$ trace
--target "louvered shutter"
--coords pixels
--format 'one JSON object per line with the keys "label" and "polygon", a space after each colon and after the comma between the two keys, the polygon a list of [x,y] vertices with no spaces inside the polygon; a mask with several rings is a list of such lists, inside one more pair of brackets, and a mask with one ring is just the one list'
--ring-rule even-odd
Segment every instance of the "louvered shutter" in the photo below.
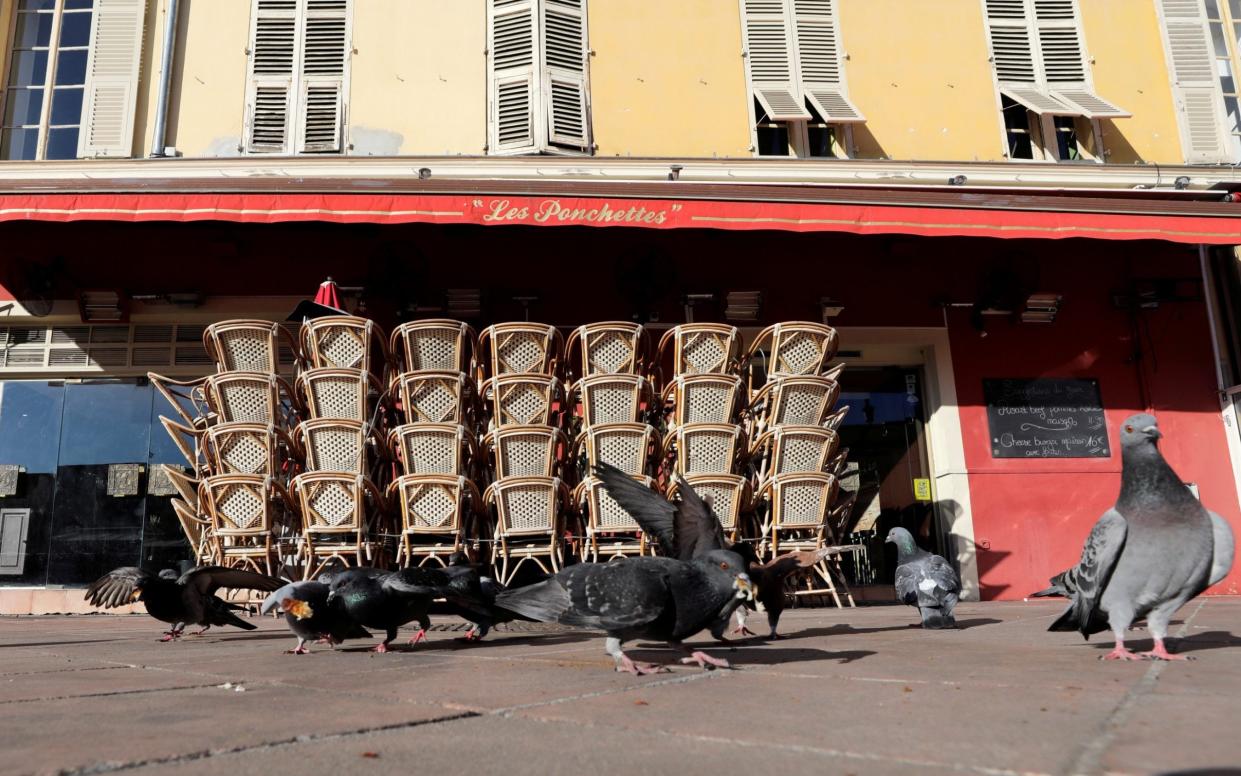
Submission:
{"label": "louvered shutter", "polygon": [[1061,102],[1078,109],[1078,114],[1090,119],[1130,117],[1130,114],[1096,95],[1089,85],[1075,4],[1077,0],[1033,0],[1034,13],[1044,78],[1050,94]]}
{"label": "louvered shutter", "polygon": [[590,145],[587,100],[586,69],[586,22],[584,0],[542,0],[541,17],[543,69],[543,106],[547,117],[548,140],[552,144],[586,152]]}
{"label": "louvered shutter", "polygon": [[1236,161],[1230,158],[1225,133],[1225,118],[1222,111],[1223,100],[1216,74],[1210,33],[1202,0],[1160,0],[1163,24],[1173,81],[1173,95],[1177,105],[1184,154],[1186,163],[1214,163]]}
{"label": "louvered shutter", "polygon": [[752,93],[772,121],[805,120],[812,118],[804,106],[802,94],[796,76],[797,66],[792,56],[794,50],[793,25],[784,0],[744,0],[744,21],[743,30],[746,54],[746,66]]}
{"label": "louvered shutter", "polygon": [[1039,69],[1035,54],[1037,36],[1032,20],[1028,15],[1025,0],[986,0],[987,21],[992,53],[992,61],[1001,93],[1035,113],[1054,115],[1066,114],[1071,115],[1077,112],[1054,99],[1039,84]]}
{"label": "louvered shutter", "polygon": [[348,32],[349,0],[307,0],[301,39],[300,80],[297,107],[296,137],[298,153],[325,153],[340,152],[342,147],[344,99],[349,52]]}
{"label": "louvered shutter", "polygon": [[839,27],[835,13],[835,0],[793,0],[796,45],[800,82],[805,96],[827,123],[858,123],[864,121],[863,114],[848,100],[840,54]]}
{"label": "louvered shutter", "polygon": [[78,157],[131,157],[133,149],[134,123],[146,4],[145,0],[96,0],[93,13],[78,151]]}
{"label": "louvered shutter", "polygon": [[249,77],[247,86],[246,151],[250,153],[290,153],[291,126],[294,108],[294,83],[297,65],[299,19],[301,15],[298,0],[254,0],[251,29]]}
{"label": "louvered shutter", "polygon": [[494,153],[519,153],[537,150],[539,141],[535,129],[536,74],[536,8],[533,0],[489,0],[491,7],[488,22],[488,45],[490,69],[489,104],[489,152]]}

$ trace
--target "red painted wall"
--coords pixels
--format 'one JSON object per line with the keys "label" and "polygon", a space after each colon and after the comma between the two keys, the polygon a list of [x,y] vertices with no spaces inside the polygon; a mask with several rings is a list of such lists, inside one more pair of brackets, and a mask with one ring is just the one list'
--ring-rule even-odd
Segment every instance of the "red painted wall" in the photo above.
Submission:
{"label": "red painted wall", "polygon": [[[0,224],[0,287],[17,290],[26,264],[64,257],[56,297],[67,298],[80,288],[122,288],[130,293],[313,294],[323,277],[372,289],[368,310],[389,327],[398,302],[435,300],[444,288],[481,287],[488,320],[515,319],[522,314],[512,295],[539,295],[530,317],[563,326],[630,316],[640,295],[665,323],[682,321],[681,295],[688,291],[760,290],[764,296],[764,321],[815,318],[820,296],[834,296],[846,305],[840,326],[942,326],[944,301],[972,302],[991,272],[1005,269],[1025,291],[1051,291],[1066,295],[1059,319],[1052,325],[1021,324],[1005,318],[988,318],[985,339],[970,326],[968,309],[947,312],[965,447],[983,593],[987,598],[1019,598],[1046,585],[1048,577],[1075,563],[1094,520],[1113,503],[1119,486],[1120,459],[991,460],[981,380],[989,377],[1091,377],[1099,379],[1114,451],[1117,425],[1129,414],[1151,408],[1166,435],[1161,448],[1182,478],[1198,483],[1204,504],[1227,518],[1241,535],[1241,514],[1218,409],[1205,304],[1201,301],[1170,302],[1137,317],[1143,359],[1133,362],[1134,330],[1128,313],[1113,306],[1110,296],[1134,279],[1183,278],[1188,291],[1201,293],[1196,249],[1156,242],[1049,241],[684,230],[662,232],[624,228],[297,224],[263,225],[216,223],[166,224],[16,222]],[[1241,570],[1211,591],[1241,593]],[[711,309],[699,309],[698,320],[713,320]]]}
{"label": "red painted wall", "polygon": [[[1142,358],[1134,360],[1134,329],[1128,314],[1111,306],[1110,291],[1121,286],[1127,272],[1139,277],[1192,278],[1199,272],[1196,252],[1173,248],[1129,256],[1108,246],[1098,246],[1097,255],[1051,252],[1040,266],[1044,288],[1065,293],[1065,305],[1055,324],[1046,326],[988,322],[988,337],[980,337],[964,312],[951,316],[950,334],[968,470],[982,593],[985,598],[1017,599],[1046,586],[1048,577],[1078,562],[1083,542],[1098,517],[1116,501],[1120,479],[1118,428],[1127,415],[1148,410],[1157,416],[1164,438],[1160,446],[1167,460],[1184,480],[1197,483],[1203,504],[1226,518],[1241,536],[1241,516],[1217,399],[1212,349],[1205,306],[1202,302],[1164,302],[1159,309],[1140,313],[1136,322]],[[1093,377],[1099,380],[1113,456],[1109,459],[992,459],[981,380],[994,377]],[[1211,593],[1241,593],[1241,569],[1235,568],[1231,575],[1212,589]]]}

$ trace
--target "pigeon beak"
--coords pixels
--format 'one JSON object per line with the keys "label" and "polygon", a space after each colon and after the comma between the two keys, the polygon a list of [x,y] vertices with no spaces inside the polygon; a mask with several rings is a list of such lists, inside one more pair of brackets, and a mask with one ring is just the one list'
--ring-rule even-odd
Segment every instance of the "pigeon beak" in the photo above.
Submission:
{"label": "pigeon beak", "polygon": [[1152,425],[1142,429],[1142,432],[1153,439],[1160,439],[1162,435],[1157,426]]}
{"label": "pigeon beak", "polygon": [[755,598],[755,588],[748,574],[742,573],[735,578],[733,585],[737,592],[737,598],[753,601]]}

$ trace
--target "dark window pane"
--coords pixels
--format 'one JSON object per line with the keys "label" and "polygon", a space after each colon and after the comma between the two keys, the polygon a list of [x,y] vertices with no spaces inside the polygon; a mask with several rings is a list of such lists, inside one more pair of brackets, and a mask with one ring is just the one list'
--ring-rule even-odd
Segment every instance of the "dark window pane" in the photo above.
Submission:
{"label": "dark window pane", "polygon": [[53,18],[53,14],[18,14],[14,41],[14,48],[32,48],[36,46],[47,46],[50,42],[50,37]]}
{"label": "dark window pane", "polygon": [[10,72],[9,85],[14,86],[42,86],[45,81],[47,68],[48,56],[47,51],[16,51],[13,56]]}
{"label": "dark window pane", "polygon": [[1221,16],[1217,0],[1205,0],[1206,11],[1208,19],[1219,19]]}
{"label": "dark window pane", "polygon": [[50,121],[51,125],[76,125],[80,123],[81,118],[84,90],[79,88],[54,89]]}
{"label": "dark window pane", "polygon": [[68,128],[56,128],[48,130],[48,140],[45,157],[49,160],[77,159],[78,136],[79,132],[77,126]]}
{"label": "dark window pane", "polygon": [[1002,96],[1001,100],[1003,116],[1005,123],[1009,157],[1015,159],[1033,159],[1033,145],[1029,127],[1029,116],[1026,108],[1006,97]]}
{"label": "dark window pane", "polygon": [[54,8],[55,0],[21,0],[19,6],[19,10],[50,10]]}
{"label": "dark window pane", "polygon": [[6,381],[0,384],[0,464],[15,464],[24,466],[28,474],[55,474],[57,464],[64,393],[64,385],[50,385],[45,381]]}
{"label": "dark window pane", "polygon": [[833,131],[831,127],[825,126],[808,126],[809,157],[833,157],[832,147]]}
{"label": "dark window pane", "polygon": [[1213,43],[1216,56],[1221,57],[1228,57],[1228,51],[1222,23],[1211,23],[1210,26]]}
{"label": "dark window pane", "polygon": [[60,38],[61,47],[82,46],[88,46],[92,13],[67,13],[62,15]]}
{"label": "dark window pane", "polygon": [[1075,160],[1080,158],[1077,139],[1076,127],[1073,117],[1059,116],[1053,119],[1056,133],[1055,137],[1058,149],[1058,159],[1063,160]]}
{"label": "dark window pane", "polygon": [[93,0],[65,0],[64,7],[66,10],[85,9],[90,9],[93,5]]}
{"label": "dark window pane", "polygon": [[63,51],[59,54],[55,80],[55,85],[81,85],[85,83],[87,56],[88,51],[82,50],[76,51]]}
{"label": "dark window pane", "polygon": [[1241,0],[1229,0],[1229,6],[1231,15],[1234,21],[1241,20]]}
{"label": "dark window pane", "polygon": [[28,124],[38,124],[42,107],[43,89],[15,89],[10,91],[5,102],[5,108],[3,124],[7,126],[18,126]]}
{"label": "dark window pane", "polygon": [[760,126],[757,130],[759,156],[789,156],[789,142],[787,126],[781,124]]}
{"label": "dark window pane", "polygon": [[5,129],[0,132],[0,160],[35,160],[37,152],[38,129]]}
{"label": "dark window pane", "polygon": [[113,383],[82,383],[67,386],[59,465],[64,466],[121,463],[146,463],[148,455],[151,409],[151,388],[128,382]]}
{"label": "dark window pane", "polygon": [[[171,404],[157,391],[152,390],[152,408],[150,420],[150,460],[152,467],[162,463],[176,464],[182,466],[188,465],[185,457],[176,446],[169,435],[165,432],[159,418],[168,417],[179,423],[183,422]],[[180,402],[182,408],[192,415],[196,414],[192,404],[188,399]]]}

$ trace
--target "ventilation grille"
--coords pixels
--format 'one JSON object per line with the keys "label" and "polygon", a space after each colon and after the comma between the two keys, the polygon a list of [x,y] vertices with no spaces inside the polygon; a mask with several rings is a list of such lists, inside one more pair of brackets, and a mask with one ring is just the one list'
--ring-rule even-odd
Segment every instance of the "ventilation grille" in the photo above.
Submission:
{"label": "ventilation grille", "polygon": [[166,324],[162,325],[81,325],[30,327],[26,326],[0,327],[0,373],[49,371],[54,372],[89,372],[107,369],[110,373],[130,370],[140,373],[153,369],[180,367],[197,372],[209,371],[211,363],[201,342],[203,326]]}

